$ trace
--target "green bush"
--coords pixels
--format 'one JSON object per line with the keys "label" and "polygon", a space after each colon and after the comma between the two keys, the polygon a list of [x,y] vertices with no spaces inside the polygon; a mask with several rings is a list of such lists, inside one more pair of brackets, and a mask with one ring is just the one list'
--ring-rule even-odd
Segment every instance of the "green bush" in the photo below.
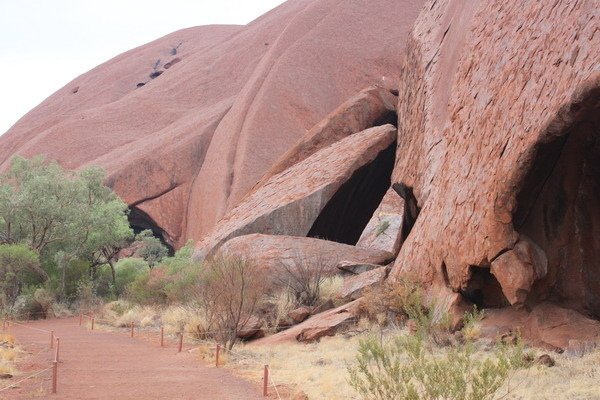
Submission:
{"label": "green bush", "polygon": [[526,358],[521,342],[514,346],[502,345],[492,354],[484,357],[478,357],[470,343],[443,351],[434,352],[422,335],[405,335],[396,337],[388,343],[383,344],[373,337],[360,342],[355,365],[348,368],[350,385],[360,394],[363,399],[374,400],[404,399],[409,400],[480,400],[493,399],[513,371],[524,366]]}
{"label": "green bush", "polygon": [[116,277],[115,288],[116,294],[120,294],[124,293],[127,287],[135,281],[138,277],[146,274],[149,270],[149,265],[145,260],[137,258],[125,258],[118,261],[115,265],[115,271]]}

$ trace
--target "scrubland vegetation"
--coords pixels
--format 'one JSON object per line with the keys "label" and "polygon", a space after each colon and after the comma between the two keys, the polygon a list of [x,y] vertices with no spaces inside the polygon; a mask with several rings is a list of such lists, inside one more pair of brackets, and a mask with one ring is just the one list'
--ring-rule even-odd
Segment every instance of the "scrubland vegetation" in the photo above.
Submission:
{"label": "scrubland vegetation", "polygon": [[[274,334],[291,326],[290,312],[300,307],[315,308],[341,305],[337,294],[342,284],[340,276],[326,276],[320,260],[297,258],[296,263],[282,265],[279,274],[271,274],[241,259],[218,258],[199,263],[192,258],[193,244],[189,243],[170,257],[162,242],[147,230],[134,234],[128,223],[128,207],[103,182],[104,174],[99,169],[88,169],[75,173],[64,171],[58,164],[15,158],[11,169],[0,178],[0,312],[5,316],[23,319],[70,315],[77,312],[93,311],[101,324],[118,328],[135,325],[141,329],[156,330],[162,326],[168,334],[185,333],[187,338],[197,340],[197,352],[201,357],[212,361],[214,347],[202,345],[208,341],[217,341],[231,349],[240,341],[240,332],[255,326],[264,334]],[[461,331],[452,332],[450,319],[433,304],[425,304],[420,286],[406,281],[398,281],[365,291],[360,308],[360,319],[357,325],[335,337],[308,344],[279,344],[266,347],[245,343],[221,358],[226,367],[257,381],[261,379],[261,370],[256,365],[269,364],[276,382],[306,393],[310,399],[439,399],[600,398],[597,391],[599,352],[576,358],[553,354],[558,366],[551,368],[538,364],[536,352],[525,347],[518,337],[508,341],[480,339],[479,323],[484,316],[482,311],[474,310],[466,315]],[[17,354],[12,336],[0,336],[0,374],[13,372],[12,364]],[[123,248],[132,249],[133,257],[118,258]]]}

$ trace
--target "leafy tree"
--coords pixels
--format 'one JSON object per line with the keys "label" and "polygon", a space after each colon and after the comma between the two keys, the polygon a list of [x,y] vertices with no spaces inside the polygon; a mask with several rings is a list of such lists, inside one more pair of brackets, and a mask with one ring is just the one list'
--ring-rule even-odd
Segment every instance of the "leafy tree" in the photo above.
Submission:
{"label": "leafy tree", "polygon": [[136,241],[141,242],[142,246],[138,252],[138,253],[148,264],[152,268],[159,263],[166,257],[168,256],[168,249],[159,239],[154,236],[151,230],[145,230],[136,235]]}
{"label": "leafy tree", "polygon": [[[45,162],[40,156],[30,160],[20,157],[15,157],[7,174],[0,175],[0,243],[8,244],[23,243],[47,260],[54,260],[60,269],[61,279],[61,293],[64,292],[66,269],[71,261],[78,258],[90,260],[94,268],[103,263],[111,264],[116,253],[115,249],[123,246],[133,235],[127,219],[128,206],[114,194],[111,189],[103,185],[104,174],[101,169],[92,167],[76,172],[66,171],[55,162]],[[42,280],[48,280],[47,273]]]}
{"label": "leafy tree", "polygon": [[0,309],[4,309],[12,307],[21,289],[25,274],[30,273],[42,280],[47,279],[47,274],[40,266],[38,255],[26,246],[18,244],[12,245],[4,244],[0,246]]}

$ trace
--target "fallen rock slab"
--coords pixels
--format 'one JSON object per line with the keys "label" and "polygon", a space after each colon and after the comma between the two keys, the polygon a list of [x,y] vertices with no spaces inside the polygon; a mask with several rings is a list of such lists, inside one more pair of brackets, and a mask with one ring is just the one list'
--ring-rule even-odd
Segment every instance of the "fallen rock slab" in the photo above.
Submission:
{"label": "fallen rock slab", "polygon": [[384,282],[390,269],[385,267],[381,267],[363,273],[345,278],[342,288],[340,289],[339,296],[343,299],[355,300],[361,297],[365,289],[376,287]]}
{"label": "fallen rock slab", "polygon": [[325,336],[332,336],[355,323],[357,319],[359,305],[361,300],[359,299],[342,306],[313,316],[300,324],[289,329],[271,336],[259,340],[255,342],[258,345],[271,345],[276,343],[280,343],[293,341],[304,342],[309,342],[316,341]]}
{"label": "fallen rock slab", "polygon": [[302,237],[265,235],[261,234],[251,234],[234,238],[226,242],[217,253],[218,256],[233,257],[240,257],[249,262],[255,263],[271,271],[275,274],[279,272],[285,272],[285,266],[292,268],[296,266],[322,271],[326,275],[333,275],[338,273],[338,266],[341,260],[351,259],[359,263],[385,263],[392,259],[393,255],[384,251],[358,248],[357,247],[319,239]]}
{"label": "fallen rock slab", "polygon": [[395,123],[396,117],[395,106],[398,100],[389,90],[378,87],[370,87],[361,91],[343,103],[306,133],[297,144],[288,150],[265,174],[255,188],[262,186],[270,178],[284,171],[293,165],[307,158],[316,152],[348,136],[374,126],[390,123]]}
{"label": "fallen rock slab", "polygon": [[320,213],[343,184],[350,179],[354,172],[376,159],[378,155],[390,147],[396,138],[396,128],[392,125],[385,125],[365,130],[350,136],[314,154],[281,173],[270,178],[262,187],[255,191],[224,217],[210,234],[196,245],[195,259],[202,259],[213,254],[226,241],[235,237],[255,233],[278,235],[307,236]]}

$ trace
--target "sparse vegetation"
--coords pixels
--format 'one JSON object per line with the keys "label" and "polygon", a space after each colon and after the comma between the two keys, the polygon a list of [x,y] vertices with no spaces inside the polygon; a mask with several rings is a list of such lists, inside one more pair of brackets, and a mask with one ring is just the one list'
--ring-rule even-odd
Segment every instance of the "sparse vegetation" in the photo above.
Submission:
{"label": "sparse vegetation", "polygon": [[298,255],[288,260],[281,262],[281,272],[277,277],[280,287],[289,289],[293,295],[297,305],[315,306],[321,298],[320,292],[325,278],[325,272],[326,264],[320,254],[314,253],[315,254]]}
{"label": "sparse vegetation", "polygon": [[382,220],[380,220],[377,226],[376,231],[376,236],[379,236],[385,233],[389,227],[390,226],[390,222],[388,220],[384,219]]}

